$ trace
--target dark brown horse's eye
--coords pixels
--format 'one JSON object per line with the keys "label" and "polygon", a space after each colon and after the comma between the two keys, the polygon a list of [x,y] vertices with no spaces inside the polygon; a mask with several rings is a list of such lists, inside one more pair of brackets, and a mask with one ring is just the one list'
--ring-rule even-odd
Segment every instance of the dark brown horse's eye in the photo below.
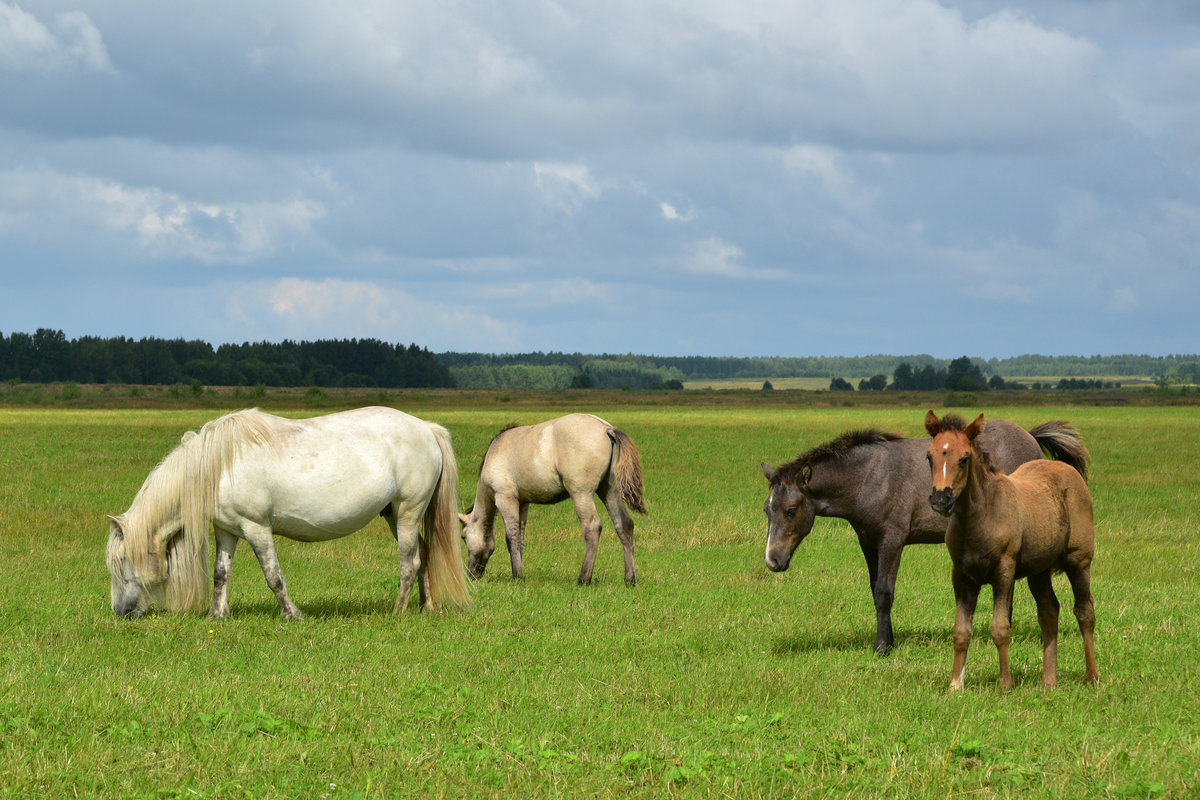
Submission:
{"label": "dark brown horse's eye", "polygon": [[798,510],[798,506],[792,506],[786,509],[785,514],[789,519],[795,516]]}

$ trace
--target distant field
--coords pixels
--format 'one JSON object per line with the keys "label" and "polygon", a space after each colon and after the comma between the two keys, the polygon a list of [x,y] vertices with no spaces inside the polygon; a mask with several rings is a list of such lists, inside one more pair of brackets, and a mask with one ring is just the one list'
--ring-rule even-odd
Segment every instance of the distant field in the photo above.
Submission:
{"label": "distant field", "polygon": [[[715,390],[758,390],[762,388],[765,381],[769,381],[774,389],[781,390],[794,389],[812,391],[829,390],[831,378],[763,378],[750,379],[724,379],[685,381],[684,388],[690,390],[710,389]],[[1089,380],[1118,383],[1125,387],[1150,386],[1154,384],[1154,379],[1146,376],[1138,377],[1089,376]],[[1056,385],[1063,377],[1036,376],[1011,378],[1012,381],[1029,386],[1035,383]],[[856,390],[860,381],[871,376],[837,376],[845,378]]]}
{"label": "distant field", "polygon": [[[7,566],[0,621],[0,797],[258,798],[527,797],[825,798],[1194,797],[1200,789],[1200,695],[1194,686],[1200,639],[1200,415],[1191,407],[1006,406],[982,410],[1029,426],[1055,418],[1075,423],[1091,449],[1099,541],[1094,573],[1101,686],[1084,687],[1081,644],[1064,582],[1055,579],[1062,608],[1058,690],[1041,691],[1039,630],[1028,591],[1016,593],[1012,654],[1015,691],[998,691],[996,655],[987,633],[991,596],[981,598],[965,694],[948,693],[953,603],[944,548],[926,545],[907,549],[896,592],[896,650],[885,660],[873,656],[874,618],[861,552],[847,523],[820,519],[786,574],[771,574],[763,565],[765,483],[758,462],[781,463],[849,428],[872,426],[920,434],[923,404],[892,408],[790,407],[715,395],[675,405],[654,397],[586,406],[630,433],[643,454],[649,515],[636,517],[639,586],[623,586],[620,549],[607,518],[593,587],[575,586],[583,547],[568,505],[530,510],[523,584],[511,581],[503,543],[474,589],[475,609],[464,613],[391,615],[398,567],[385,524],[327,545],[280,544],[280,562],[305,619],[285,624],[249,548],[237,551],[228,620],[161,614],[130,622],[112,617],[103,557],[107,514],[125,510],[149,470],[191,429],[241,401],[217,409],[0,409],[0,555]],[[492,435],[507,422],[530,423],[581,407],[579,397],[411,396],[404,409],[450,428],[460,461],[462,507],[473,494],[479,460]]]}

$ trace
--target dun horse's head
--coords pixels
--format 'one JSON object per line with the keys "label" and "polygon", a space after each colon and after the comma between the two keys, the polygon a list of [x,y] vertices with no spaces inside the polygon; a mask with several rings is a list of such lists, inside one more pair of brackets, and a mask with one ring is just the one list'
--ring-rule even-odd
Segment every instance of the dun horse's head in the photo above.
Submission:
{"label": "dun horse's head", "polygon": [[[110,532],[106,550],[106,561],[111,577],[111,602],[114,613],[123,617],[137,618],[143,615],[152,603],[162,603],[167,577],[167,562],[165,549],[154,546],[143,548],[131,546],[124,518],[109,516]],[[162,541],[159,537],[152,537],[149,541],[155,543]]]}
{"label": "dun horse's head", "polygon": [[796,547],[810,532],[814,524],[815,510],[811,501],[805,494],[806,485],[812,470],[806,467],[794,475],[783,476],[764,462],[761,465],[769,487],[769,494],[763,506],[768,520],[768,533],[765,554],[765,565],[773,571],[780,572],[787,570]]}
{"label": "dun horse's head", "polygon": [[929,501],[934,511],[943,516],[952,514],[958,498],[965,489],[970,470],[972,458],[976,455],[974,441],[984,429],[984,415],[980,414],[969,426],[957,415],[948,414],[940,420],[931,409],[925,418],[925,428],[933,439],[926,455],[931,468],[932,490]]}
{"label": "dun horse's head", "polygon": [[466,514],[458,514],[462,527],[462,537],[467,547],[468,552],[467,567],[468,573],[472,579],[480,579],[483,575],[487,564],[495,548],[495,542],[492,526],[492,520],[488,520],[481,510],[472,506]]}

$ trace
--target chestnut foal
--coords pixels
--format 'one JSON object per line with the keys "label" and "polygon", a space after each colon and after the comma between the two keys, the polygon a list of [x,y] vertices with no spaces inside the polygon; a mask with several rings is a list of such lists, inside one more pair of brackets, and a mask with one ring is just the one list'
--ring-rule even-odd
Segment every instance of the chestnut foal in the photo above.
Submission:
{"label": "chestnut foal", "polygon": [[1036,603],[1044,654],[1043,687],[1053,687],[1056,682],[1058,618],[1059,604],[1052,587],[1052,573],[1057,569],[1067,574],[1075,598],[1074,612],[1082,634],[1086,666],[1084,681],[1095,684],[1099,678],[1094,652],[1095,615],[1090,587],[1090,566],[1094,553],[1093,504],[1082,472],[1060,461],[1039,460],[1026,463],[1009,475],[996,471],[975,443],[985,424],[982,414],[969,425],[952,413],[940,419],[930,410],[924,424],[932,439],[927,455],[932,477],[931,507],[950,519],[945,540],[953,563],[952,578],[956,604],[951,689],[963,689],[966,658],[979,591],[987,583],[993,587],[992,637],[998,650],[1001,688],[1013,688],[1008,655],[1011,633],[1012,592],[1015,581],[1026,577]]}

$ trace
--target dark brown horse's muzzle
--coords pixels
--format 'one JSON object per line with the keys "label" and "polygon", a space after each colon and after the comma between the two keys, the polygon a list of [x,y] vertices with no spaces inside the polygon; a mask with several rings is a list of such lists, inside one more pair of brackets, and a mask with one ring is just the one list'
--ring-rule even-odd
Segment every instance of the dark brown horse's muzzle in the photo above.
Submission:
{"label": "dark brown horse's muzzle", "polygon": [[939,489],[934,489],[929,498],[930,505],[935,512],[943,516],[948,516],[953,512],[956,500],[953,489],[950,487]]}

